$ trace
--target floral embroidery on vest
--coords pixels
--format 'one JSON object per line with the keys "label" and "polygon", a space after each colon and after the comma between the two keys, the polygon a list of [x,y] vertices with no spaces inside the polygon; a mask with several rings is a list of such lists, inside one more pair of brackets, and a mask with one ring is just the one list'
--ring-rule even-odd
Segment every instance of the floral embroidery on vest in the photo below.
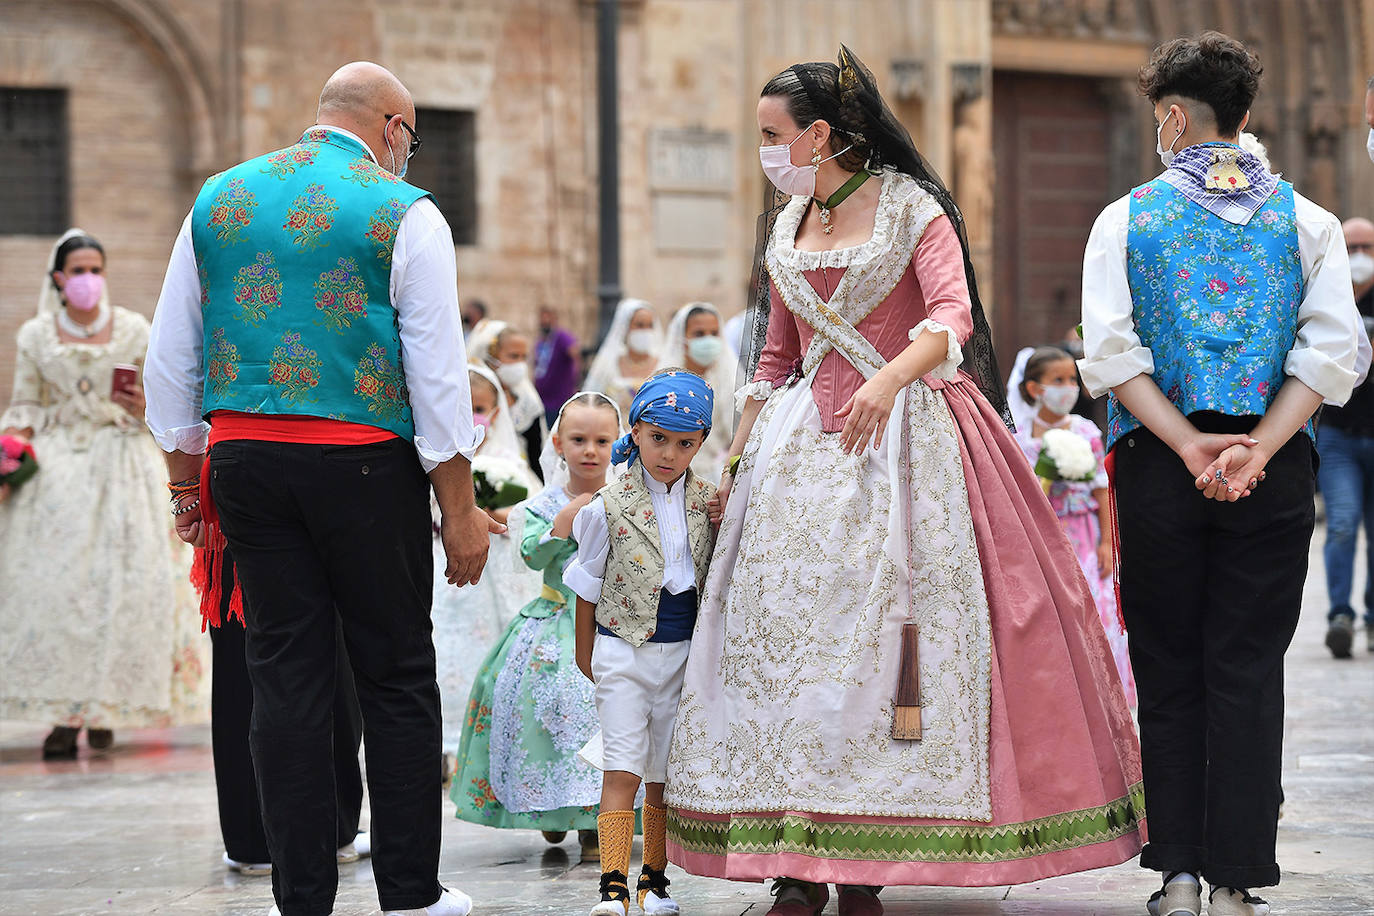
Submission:
{"label": "floral embroidery on vest", "polygon": [[316,144],[326,142],[330,139],[331,133],[329,130],[322,128],[314,128],[305,132],[301,139],[301,143],[307,143]]}
{"label": "floral embroidery on vest", "polygon": [[288,331],[284,335],[280,346],[274,349],[269,366],[269,379],[285,403],[295,404],[303,400],[320,381],[319,369],[322,363],[315,351],[301,344],[300,332]]}
{"label": "floral embroidery on vest", "polygon": [[[1247,225],[1230,224],[1193,203],[1166,182],[1157,179],[1131,193],[1127,246],[1127,267],[1137,333],[1154,358],[1153,379],[1168,399],[1185,415],[1209,410],[1235,416],[1263,416],[1284,380],[1284,359],[1296,340],[1296,321],[1304,290],[1291,185],[1283,181]],[[1110,445],[1141,424],[1112,395],[1109,399],[1107,439]]]}
{"label": "floral embroidery on vest", "polygon": [[383,181],[395,183],[400,180],[389,171],[378,166],[369,159],[355,159],[348,164],[348,171],[341,176],[344,180],[356,182],[363,187],[368,187]]}
{"label": "floral embroidery on vest", "polygon": [[368,411],[377,414],[380,419],[401,419],[408,405],[408,394],[402,369],[392,364],[387,357],[387,349],[379,343],[368,344],[366,355],[359,360],[355,373],[354,392],[368,401]]}
{"label": "floral embroidery on vest", "polygon": [[392,198],[377,208],[371,217],[366,235],[376,247],[378,259],[389,267],[391,263],[393,247],[399,224],[407,209],[407,205],[397,198]]}
{"label": "floral embroidery on vest", "polygon": [[282,180],[295,172],[298,168],[312,164],[317,156],[316,149],[301,145],[297,145],[279,151],[267,157],[267,166],[259,171]]}
{"label": "floral embroidery on vest", "polygon": [[237,347],[226,339],[224,328],[215,328],[212,334],[212,349],[207,365],[207,377],[213,391],[221,395],[238,377],[239,352]]}
{"label": "floral embroidery on vest", "polygon": [[228,184],[215,198],[212,204],[209,223],[221,245],[228,246],[243,240],[243,232],[251,223],[257,204],[256,198],[246,187],[242,178],[232,178]]}
{"label": "floral embroidery on vest", "polygon": [[255,263],[240,268],[235,277],[235,300],[242,310],[239,318],[255,326],[265,319],[267,312],[279,307],[283,288],[280,273],[276,267],[273,252],[267,251],[257,253]]}
{"label": "floral embroidery on vest", "polygon": [[337,202],[326,193],[323,184],[312,183],[292,203],[282,228],[293,231],[295,244],[307,250],[322,246],[321,236],[331,228],[334,222],[333,213],[338,210]]}
{"label": "floral embroidery on vest", "polygon": [[358,263],[352,258],[339,258],[338,267],[321,274],[314,285],[315,295],[314,304],[323,314],[322,325],[327,328],[339,331],[352,326],[353,318],[367,314],[368,297],[363,279],[359,272]]}
{"label": "floral embroidery on vest", "polygon": [[208,271],[198,253],[196,259],[197,270],[200,290],[200,304],[203,312],[210,301],[209,282]]}

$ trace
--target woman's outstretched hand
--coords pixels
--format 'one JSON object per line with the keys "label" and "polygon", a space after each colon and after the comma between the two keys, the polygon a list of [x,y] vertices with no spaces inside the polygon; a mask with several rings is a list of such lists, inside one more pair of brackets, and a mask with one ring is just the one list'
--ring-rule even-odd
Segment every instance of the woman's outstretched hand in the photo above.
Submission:
{"label": "woman's outstretched hand", "polygon": [[836,418],[842,418],[846,421],[841,431],[841,444],[845,454],[857,454],[870,444],[876,449],[882,445],[884,431],[893,408],[898,389],[880,372],[871,379],[865,382],[845,404],[835,414]]}

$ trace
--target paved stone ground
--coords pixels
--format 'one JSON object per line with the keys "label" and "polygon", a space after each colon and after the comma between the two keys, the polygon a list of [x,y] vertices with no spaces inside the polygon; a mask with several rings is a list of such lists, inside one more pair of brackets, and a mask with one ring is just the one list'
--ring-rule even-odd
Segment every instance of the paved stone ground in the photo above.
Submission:
{"label": "paved stone ground", "polygon": [[[207,728],[119,733],[115,750],[101,759],[82,753],[77,761],[46,765],[37,751],[46,727],[0,722],[0,914],[155,913],[164,916],[203,914],[262,916],[272,901],[269,880],[231,875],[222,867]],[[1365,653],[1362,634],[1354,660],[1334,662],[1322,645],[1325,603],[1320,553],[1314,548],[1302,624],[1288,658],[1288,716],[1284,779],[1287,801],[1279,835],[1279,860],[1285,872],[1283,885],[1265,892],[1277,915],[1374,914],[1374,653]],[[533,832],[496,831],[452,820],[450,802],[438,799],[446,813],[441,878],[474,895],[478,915],[576,916],[585,913],[596,895],[597,867],[580,863],[574,838],[553,849]],[[1131,864],[1028,885],[975,889],[893,888],[883,894],[889,916],[1061,916],[1140,914],[1157,878]],[[673,868],[674,888],[687,916],[762,916],[770,904],[764,887],[689,877]],[[337,913],[355,916],[378,913],[370,862],[342,867]]]}

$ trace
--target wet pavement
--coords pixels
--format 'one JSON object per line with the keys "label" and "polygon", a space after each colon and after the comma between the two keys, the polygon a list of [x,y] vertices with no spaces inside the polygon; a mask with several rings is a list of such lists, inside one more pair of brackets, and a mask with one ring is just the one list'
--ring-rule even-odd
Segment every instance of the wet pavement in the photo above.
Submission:
{"label": "wet pavement", "polygon": [[[270,880],[238,876],[222,867],[207,727],[119,732],[115,748],[104,757],[92,757],[84,745],[76,762],[44,763],[38,751],[46,726],[0,722],[0,914],[69,914],[114,913],[264,915],[271,903]],[[1374,656],[1359,633],[1354,659],[1335,662],[1323,646],[1326,606],[1317,532],[1302,622],[1288,657],[1284,816],[1278,833],[1283,884],[1262,892],[1278,915],[1374,914]],[[435,799],[446,811],[440,880],[474,896],[477,915],[573,916],[586,913],[596,898],[598,867],[580,862],[575,836],[552,848],[535,832],[497,831],[456,821],[448,799]],[[1131,864],[1025,885],[976,889],[892,888],[883,893],[889,916],[1083,916],[1145,913],[1144,901],[1157,885],[1157,877]],[[685,916],[764,916],[770,903],[765,886],[696,878],[669,868]],[[341,866],[337,914],[378,914],[371,863]]]}

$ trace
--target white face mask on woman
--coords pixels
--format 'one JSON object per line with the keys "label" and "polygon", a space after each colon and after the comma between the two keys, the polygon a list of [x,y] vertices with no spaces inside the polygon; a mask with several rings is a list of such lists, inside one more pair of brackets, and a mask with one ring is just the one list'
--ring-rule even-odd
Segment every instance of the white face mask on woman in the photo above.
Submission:
{"label": "white face mask on woman", "polygon": [[626,345],[630,351],[638,355],[646,355],[652,352],[655,341],[655,331],[651,328],[630,330],[626,336]]}
{"label": "white face mask on woman", "polygon": [[719,357],[723,346],[721,339],[716,336],[703,336],[690,339],[687,343],[687,355],[692,362],[700,366],[709,367],[715,364]]}
{"label": "white face mask on woman", "polygon": [[504,386],[508,388],[514,388],[528,379],[528,365],[523,362],[501,364],[495,369],[495,373]]}
{"label": "white face mask on woman", "polygon": [[1356,286],[1362,286],[1374,278],[1374,257],[1362,251],[1357,251],[1349,255],[1349,263],[1352,280]]}
{"label": "white face mask on woman", "polygon": [[804,166],[792,164],[790,146],[805,135],[812,125],[808,125],[791,143],[758,147],[762,170],[778,190],[787,195],[813,196],[819,165],[837,157],[852,148],[852,144],[838,153]]}

